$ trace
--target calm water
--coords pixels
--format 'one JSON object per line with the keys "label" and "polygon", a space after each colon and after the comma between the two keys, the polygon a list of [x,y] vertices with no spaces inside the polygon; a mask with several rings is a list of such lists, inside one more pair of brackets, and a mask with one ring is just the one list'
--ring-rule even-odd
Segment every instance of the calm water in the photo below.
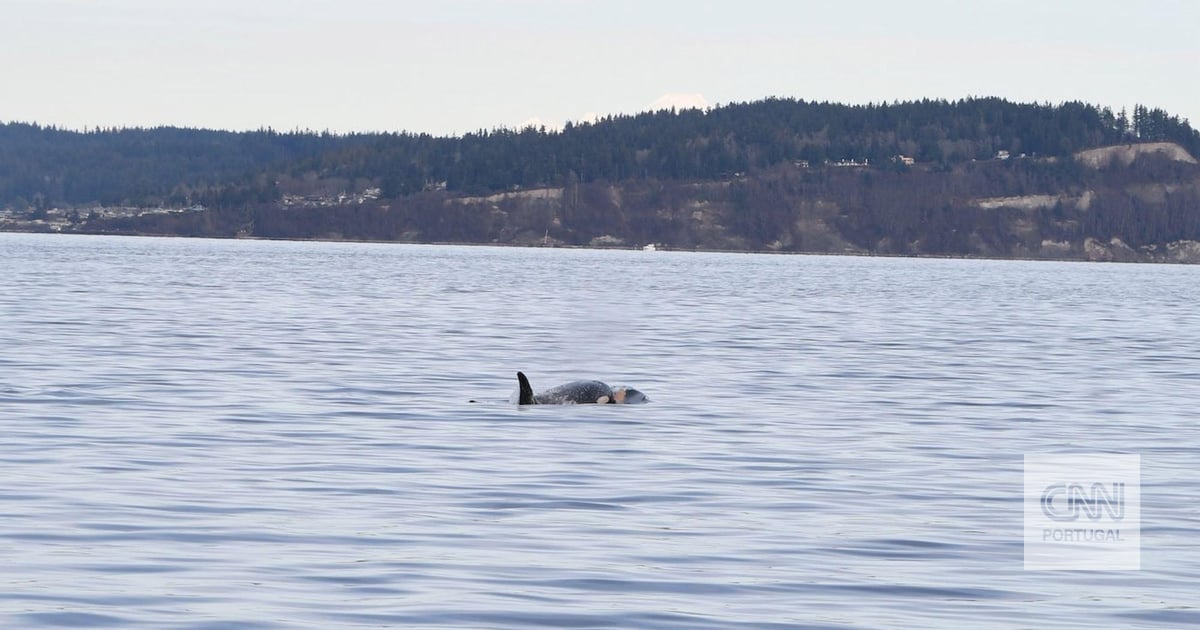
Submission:
{"label": "calm water", "polygon": [[[301,627],[506,628],[638,628],[1185,627],[1200,623],[1200,268],[1177,266],[585,251],[0,234],[0,627],[286,628]],[[1142,455],[1142,570],[1134,572],[1026,572],[1022,566],[1022,456],[1046,453],[1128,452]],[[650,405],[517,408],[507,403],[519,368],[541,389],[577,377],[634,385],[654,399]]]}

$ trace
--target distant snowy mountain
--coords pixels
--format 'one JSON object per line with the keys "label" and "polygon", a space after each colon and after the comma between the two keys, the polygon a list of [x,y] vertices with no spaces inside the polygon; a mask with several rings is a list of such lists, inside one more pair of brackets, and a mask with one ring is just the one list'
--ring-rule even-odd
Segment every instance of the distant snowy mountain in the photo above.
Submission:
{"label": "distant snowy mountain", "polygon": [[671,109],[681,110],[688,109],[707,109],[710,105],[706,98],[701,93],[668,93],[663,95],[650,104],[649,111],[657,111]]}

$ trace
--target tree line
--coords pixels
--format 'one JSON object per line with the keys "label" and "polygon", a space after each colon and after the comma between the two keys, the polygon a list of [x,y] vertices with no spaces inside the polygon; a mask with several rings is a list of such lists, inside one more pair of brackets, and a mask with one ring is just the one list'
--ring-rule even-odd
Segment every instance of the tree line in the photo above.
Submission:
{"label": "tree line", "polygon": [[25,123],[0,124],[0,207],[29,208],[98,205],[162,206],[240,209],[278,201],[288,190],[279,183],[310,176],[380,187],[383,198],[398,199],[440,190],[460,194],[482,194],[521,188],[630,181],[724,180],[790,163],[820,164],[848,160],[899,169],[898,154],[944,169],[996,156],[998,152],[1053,157],[1103,145],[1152,140],[1177,142],[1194,155],[1200,154],[1200,135],[1187,121],[1157,108],[1136,105],[1132,115],[1077,101],[1059,104],[1016,103],[996,98],[932,100],[856,105],[775,98],[702,110],[668,110],[606,117],[593,123],[567,124],[561,131],[531,128],[482,130],[451,138],[411,133],[334,134],[305,131],[279,132],[269,129],[239,132],[163,127],[76,131]]}

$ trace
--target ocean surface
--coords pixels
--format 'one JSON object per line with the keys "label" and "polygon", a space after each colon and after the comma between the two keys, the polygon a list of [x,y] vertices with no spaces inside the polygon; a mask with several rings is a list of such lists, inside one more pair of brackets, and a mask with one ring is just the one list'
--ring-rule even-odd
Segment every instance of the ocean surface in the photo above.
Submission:
{"label": "ocean surface", "polygon": [[[1184,266],[541,249],[0,234],[0,628],[737,628],[1196,627],[1200,616],[1200,267]],[[1022,468],[1025,454],[1130,453],[1141,455],[1141,569],[1136,571],[1027,571],[1023,569]],[[634,386],[651,397],[651,404],[518,407],[509,403],[519,369],[540,389],[580,377]]]}

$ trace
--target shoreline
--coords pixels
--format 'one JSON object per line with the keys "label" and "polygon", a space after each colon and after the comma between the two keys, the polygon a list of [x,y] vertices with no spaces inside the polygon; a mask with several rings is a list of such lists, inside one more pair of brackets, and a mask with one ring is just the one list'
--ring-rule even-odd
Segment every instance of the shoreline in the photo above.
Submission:
{"label": "shoreline", "polygon": [[259,236],[189,236],[174,234],[136,233],[38,230],[10,230],[0,229],[0,233],[25,234],[46,234],[62,236],[84,236],[187,239],[230,241],[255,241],[337,243],[356,244],[479,247],[640,252],[650,255],[666,253],[715,254],[747,254],[793,256],[833,256],[844,257],[998,261],[1141,264],[1178,265],[1186,266],[1200,264],[1200,260],[1175,260],[1130,259],[1126,260],[1071,257],[1054,258],[1046,257],[997,256],[936,254],[900,254],[857,251],[838,252],[832,251],[794,251],[739,249],[698,248],[686,249],[656,244],[656,250],[644,251],[641,246],[621,246],[599,247],[563,244],[547,245],[496,242],[490,243],[463,241],[410,241],[363,239],[309,238],[283,238]]}

